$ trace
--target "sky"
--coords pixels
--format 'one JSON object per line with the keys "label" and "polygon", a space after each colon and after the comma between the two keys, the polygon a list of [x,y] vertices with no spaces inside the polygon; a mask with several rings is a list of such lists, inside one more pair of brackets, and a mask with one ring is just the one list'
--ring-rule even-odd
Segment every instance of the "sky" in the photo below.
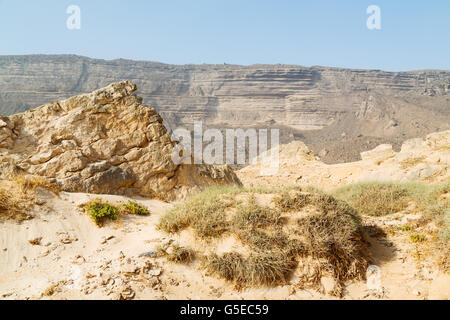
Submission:
{"label": "sky", "polygon": [[[118,58],[153,61],[175,64],[279,64],[316,65],[394,71],[425,69],[450,69],[450,0],[413,1],[409,0],[192,0],[38,0],[0,0],[0,55],[45,54],[73,54],[109,60]],[[371,4],[380,7],[381,30],[369,30],[366,23],[370,15],[366,11]],[[80,7],[80,29],[70,30],[66,24],[71,15],[66,12],[70,4]]]}

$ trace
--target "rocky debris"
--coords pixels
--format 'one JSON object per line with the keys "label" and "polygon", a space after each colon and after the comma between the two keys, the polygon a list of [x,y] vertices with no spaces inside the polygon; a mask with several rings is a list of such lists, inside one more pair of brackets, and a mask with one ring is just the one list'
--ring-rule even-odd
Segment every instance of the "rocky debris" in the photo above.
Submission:
{"label": "rocky debris", "polygon": [[154,251],[148,251],[150,252],[145,252],[139,255],[138,257],[142,257],[157,256],[158,254],[158,252]]}
{"label": "rocky debris", "polygon": [[120,290],[119,296],[119,300],[130,300],[134,299],[135,295],[135,292],[130,287],[126,287],[126,285],[124,288]]}
{"label": "rocky debris", "polygon": [[279,168],[272,175],[264,176],[260,173],[264,171],[264,163],[259,163],[245,167],[237,172],[239,179],[246,185],[273,185],[277,186],[294,185],[300,183],[326,189],[363,181],[415,181],[438,182],[450,180],[450,130],[427,135],[424,139],[414,139],[406,141],[399,152],[395,152],[391,145],[381,145],[370,151],[361,154],[362,160],[357,162],[329,165],[317,160],[315,156],[304,143],[297,141],[279,147]]}
{"label": "rocky debris", "polygon": [[61,232],[63,233],[58,233],[60,238],[60,242],[65,245],[72,244],[70,243],[78,241],[78,237],[73,237],[67,233],[65,232]]}
{"label": "rocky debris", "polygon": [[385,160],[392,157],[396,154],[393,149],[392,145],[385,144],[381,145],[380,145],[374,149],[366,152],[361,153],[361,157],[363,161],[368,160],[376,161],[377,162]]}
{"label": "rocky debris", "polygon": [[136,292],[141,291],[146,288],[151,288],[154,290],[161,290],[161,282],[160,277],[163,271],[156,262],[141,258],[137,259],[125,256],[121,251],[117,259],[109,260],[105,259],[90,266],[87,266],[86,263],[82,264],[87,270],[96,270],[96,272],[86,272],[83,280],[81,284],[80,291],[87,295],[91,294],[97,290],[101,291],[112,299],[123,300],[130,300],[135,298]]}
{"label": "rocky debris", "polygon": [[172,199],[184,196],[192,188],[218,184],[239,184],[239,180],[228,166],[179,165],[172,163],[172,151],[175,145],[163,124],[163,120],[154,109],[142,105],[142,99],[133,94],[137,89],[136,85],[128,81],[122,81],[88,94],[79,95],[62,101],[50,103],[24,113],[1,118],[0,141],[0,178],[4,178],[9,174],[19,171],[29,174],[42,176],[59,185],[67,192],[85,192],[99,194],[116,194],[131,195],[136,194],[147,197],[157,197],[163,199]]}
{"label": "rocky debris", "polygon": [[103,236],[101,240],[100,244],[107,244],[109,240],[111,240],[115,238],[115,236],[111,235],[109,236]]}
{"label": "rocky debris", "polygon": [[34,246],[39,246],[41,243],[42,237],[36,237],[38,238],[31,239],[30,238],[29,243]]}

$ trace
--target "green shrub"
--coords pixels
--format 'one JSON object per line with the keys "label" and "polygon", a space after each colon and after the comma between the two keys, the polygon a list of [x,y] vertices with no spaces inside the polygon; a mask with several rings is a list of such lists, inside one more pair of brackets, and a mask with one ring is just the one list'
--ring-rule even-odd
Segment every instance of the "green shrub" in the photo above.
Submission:
{"label": "green shrub", "polygon": [[95,199],[84,206],[84,209],[91,218],[96,224],[97,226],[102,227],[106,219],[112,220],[116,220],[119,214],[119,208],[107,202],[105,202],[101,199]]}
{"label": "green shrub", "polygon": [[419,234],[411,234],[410,237],[411,241],[415,243],[422,242],[426,241],[428,239],[424,236]]}
{"label": "green shrub", "polygon": [[146,216],[150,214],[149,210],[144,206],[140,204],[135,201],[129,200],[128,202],[123,204],[120,206],[121,214],[135,215]]}

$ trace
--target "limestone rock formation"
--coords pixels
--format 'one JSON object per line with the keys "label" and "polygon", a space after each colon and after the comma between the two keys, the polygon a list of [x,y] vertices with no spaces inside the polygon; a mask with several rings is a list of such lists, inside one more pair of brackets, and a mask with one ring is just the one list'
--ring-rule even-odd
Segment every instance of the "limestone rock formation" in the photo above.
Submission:
{"label": "limestone rock formation", "polygon": [[137,86],[131,82],[126,81],[112,84],[93,93],[76,96],[62,101],[50,103],[24,113],[0,118],[0,166],[2,178],[15,172],[22,172],[46,177],[62,186],[65,191],[104,194],[136,194],[148,197],[158,197],[164,199],[172,199],[185,195],[191,188],[214,184],[228,184],[239,183],[238,179],[228,167],[179,165],[174,164],[171,159],[172,151],[175,145],[163,124],[163,120],[154,109],[142,105],[142,98],[136,96],[132,93],[137,90]]}
{"label": "limestone rock formation", "polygon": [[399,181],[403,182],[412,181],[438,182],[450,180],[450,130],[427,135],[424,140],[419,138],[408,140],[403,144],[400,152],[394,152],[391,145],[381,145],[376,148],[361,155],[363,160],[355,162],[330,165],[325,164],[309,150],[307,146],[301,142],[297,141],[279,147],[279,169],[270,176],[265,176],[260,173],[265,172],[263,163],[254,164],[242,169],[237,172],[239,178],[246,185],[264,185],[268,184],[281,186],[298,184],[315,186],[324,189],[328,189],[352,183],[367,181]]}

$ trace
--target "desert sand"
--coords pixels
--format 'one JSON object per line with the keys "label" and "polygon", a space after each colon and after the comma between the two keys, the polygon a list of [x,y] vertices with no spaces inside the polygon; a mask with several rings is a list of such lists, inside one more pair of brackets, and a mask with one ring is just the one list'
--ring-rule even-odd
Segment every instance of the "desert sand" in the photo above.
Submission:
{"label": "desert sand", "polygon": [[[188,232],[173,236],[157,230],[156,225],[160,216],[170,208],[172,204],[156,200],[137,199],[138,202],[148,207],[151,213],[148,217],[125,216],[114,222],[108,222],[103,228],[99,228],[80,210],[79,205],[98,197],[114,203],[127,199],[120,196],[100,196],[81,193],[71,193],[63,192],[58,196],[42,188],[37,195],[37,201],[42,205],[36,205],[33,211],[35,218],[21,223],[10,221],[0,223],[0,299],[333,299],[337,298],[312,290],[299,290],[294,278],[290,285],[273,288],[255,288],[236,291],[230,283],[208,276],[199,268],[196,261],[188,265],[181,265],[169,262],[163,257],[151,256],[159,245],[173,241],[183,244],[191,240]],[[347,284],[344,299],[449,299],[450,277],[439,272],[430,261],[417,255],[421,249],[409,241],[407,236],[399,234],[384,237],[370,236],[371,252],[380,271],[380,279],[369,275],[369,281],[375,281],[375,290],[365,281],[357,281]],[[382,227],[399,225],[420,217],[406,213],[399,213],[393,216],[366,219],[365,225],[376,225]],[[226,250],[235,243],[231,240],[220,244]],[[38,243],[33,245],[29,242],[36,239]],[[146,253],[150,255],[139,256]]]}

